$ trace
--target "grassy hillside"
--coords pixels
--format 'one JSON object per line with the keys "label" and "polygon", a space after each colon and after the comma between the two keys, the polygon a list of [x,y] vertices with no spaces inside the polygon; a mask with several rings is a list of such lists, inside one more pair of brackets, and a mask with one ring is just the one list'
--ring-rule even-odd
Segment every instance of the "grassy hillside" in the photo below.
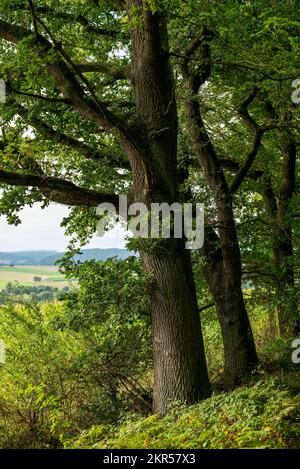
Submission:
{"label": "grassy hillside", "polygon": [[[8,282],[12,283],[17,282],[21,284],[26,286],[33,285],[43,285],[52,286],[60,288],[64,287],[68,284],[63,275],[58,272],[58,268],[54,266],[45,266],[42,268],[35,266],[8,267],[0,266],[0,288],[4,289]],[[33,278],[36,276],[41,277],[42,280],[39,282],[35,282]]]}
{"label": "grassy hillside", "polygon": [[283,374],[279,377],[271,377],[260,380],[252,386],[238,388],[232,392],[217,394],[202,403],[189,407],[175,407],[169,415],[163,418],[153,414],[147,418],[128,419],[120,423],[119,426],[108,425],[95,426],[83,433],[72,445],[78,448],[117,449],[170,449],[175,448],[194,449],[259,448],[298,448],[300,443],[300,378],[299,373],[292,372]]}
{"label": "grassy hillside", "polygon": [[[101,449],[146,448],[186,449],[219,448],[296,448],[300,446],[300,366],[291,360],[292,338],[283,339],[273,335],[269,320],[261,308],[254,308],[250,317],[257,341],[260,363],[250,376],[245,378],[242,386],[232,391],[225,390],[223,378],[223,365],[220,330],[219,324],[206,309],[203,313],[203,329],[213,393],[211,398],[189,407],[177,404],[165,418],[150,414],[152,408],[141,406],[141,399],[150,387],[153,379],[150,342],[144,315],[137,320],[134,302],[128,297],[129,312],[124,307],[124,303],[107,288],[107,275],[101,281],[96,277],[99,299],[94,295],[88,274],[85,270],[85,289],[93,295],[80,297],[78,303],[51,302],[38,304],[6,304],[1,308],[0,336],[6,343],[8,361],[1,371],[0,402],[0,432],[0,448],[97,448]],[[114,279],[122,282],[127,273],[117,271]],[[91,326],[87,329],[85,320],[90,310],[97,313],[95,317],[88,315]],[[132,314],[132,322],[124,323],[125,313]],[[117,392],[112,396],[111,390],[116,390],[114,383],[118,383]],[[116,280],[115,291],[121,290]],[[123,291],[123,295],[129,292],[128,285]],[[126,371],[128,376],[127,380],[122,380]],[[133,281],[138,282],[138,276],[133,276]],[[111,275],[111,263],[107,269]],[[36,415],[33,423],[31,415]]]}

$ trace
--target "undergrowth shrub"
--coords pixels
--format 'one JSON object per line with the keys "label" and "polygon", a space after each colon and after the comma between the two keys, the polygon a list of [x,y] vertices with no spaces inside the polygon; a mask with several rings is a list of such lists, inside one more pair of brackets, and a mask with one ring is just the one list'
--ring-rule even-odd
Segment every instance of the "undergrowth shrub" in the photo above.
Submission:
{"label": "undergrowth shrub", "polygon": [[72,445],[79,448],[121,448],[180,448],[184,449],[211,448],[293,448],[299,447],[300,439],[300,395],[292,393],[286,386],[276,379],[261,380],[251,387],[242,387],[230,393],[222,393],[198,404],[186,408],[181,406],[173,408],[168,416],[161,418],[155,414],[145,419],[138,418],[125,420],[116,426],[95,426],[84,432],[80,436]]}

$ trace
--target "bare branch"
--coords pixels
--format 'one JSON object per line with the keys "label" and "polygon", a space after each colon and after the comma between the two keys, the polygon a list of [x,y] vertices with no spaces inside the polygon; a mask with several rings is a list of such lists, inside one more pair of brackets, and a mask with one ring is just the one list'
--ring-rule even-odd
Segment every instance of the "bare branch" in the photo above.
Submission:
{"label": "bare branch", "polygon": [[253,146],[251,150],[245,159],[243,164],[241,165],[232,182],[229,189],[231,194],[235,193],[238,189],[247,175],[261,147],[262,143],[262,138],[265,133],[272,130],[280,128],[285,128],[288,126],[269,125],[271,126],[259,127],[255,135]]}
{"label": "bare branch", "polygon": [[35,99],[37,99],[51,103],[56,103],[69,104],[68,100],[61,98],[57,98],[49,97],[41,95],[38,95],[34,93],[26,92],[15,89],[11,84],[9,80],[5,83],[8,89],[16,94],[28,97]]}
{"label": "bare branch", "polygon": [[28,0],[29,8],[32,19],[33,26],[36,36],[38,36],[38,32],[37,21],[35,13],[34,6],[32,0]]}
{"label": "bare branch", "polygon": [[215,306],[215,303],[211,302],[213,303],[210,303],[206,305],[199,308],[198,311],[200,313],[210,308]]}

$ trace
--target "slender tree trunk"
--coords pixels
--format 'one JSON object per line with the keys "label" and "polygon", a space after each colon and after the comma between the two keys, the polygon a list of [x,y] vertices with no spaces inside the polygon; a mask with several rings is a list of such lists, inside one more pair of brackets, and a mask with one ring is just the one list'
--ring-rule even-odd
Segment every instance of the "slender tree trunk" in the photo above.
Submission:
{"label": "slender tree trunk", "polygon": [[[258,361],[252,332],[244,302],[241,283],[241,257],[232,204],[232,196],[230,192],[223,172],[213,146],[204,126],[201,115],[199,101],[192,97],[188,97],[185,103],[185,112],[188,131],[194,151],[198,158],[204,176],[212,192],[216,205],[218,230],[219,234],[218,242],[220,247],[221,258],[217,266],[219,270],[207,267],[206,272],[208,283],[215,301],[221,325],[225,352],[225,381],[229,387],[240,383],[242,376],[246,375],[249,371]],[[213,261],[210,255],[210,243],[207,243],[208,264]],[[186,81],[186,87],[190,89],[193,85],[187,76]],[[217,276],[221,275],[221,281]]]}
{"label": "slender tree trunk", "polygon": [[276,285],[278,304],[278,319],[280,335],[283,336],[295,334],[296,327],[299,320],[298,305],[298,301],[295,292],[294,274],[293,255],[292,232],[288,229],[278,229],[278,227],[273,232],[273,266],[276,279]]}
{"label": "slender tree trunk", "polygon": [[278,317],[280,336],[292,335],[296,334],[300,318],[298,300],[295,293],[294,272],[294,259],[293,244],[291,203],[294,195],[295,187],[296,159],[297,154],[296,143],[289,133],[283,140],[283,144],[284,148],[283,153],[282,182],[277,200],[274,194],[270,179],[265,179],[265,186],[263,195],[267,211],[269,215],[272,228],[272,256],[274,275],[276,280],[275,287],[277,292],[278,304]]}
{"label": "slender tree trunk", "polygon": [[[227,274],[219,238],[211,228],[207,228],[205,235],[205,243],[203,249],[203,253],[206,261],[204,267],[204,273],[215,304],[221,329],[224,347],[224,379],[226,387],[231,387],[240,384],[241,380],[251,369],[254,364],[257,363],[257,358],[252,331],[245,306],[241,286],[237,281]],[[236,261],[233,254],[233,258],[228,261],[231,267]],[[239,271],[238,258],[235,270]]]}
{"label": "slender tree trunk", "polygon": [[293,250],[291,202],[294,195],[295,187],[296,162],[297,150],[296,143],[291,136],[287,136],[287,140],[285,143],[283,154],[283,178],[278,200],[278,226],[275,231],[277,235],[274,240],[273,255],[273,261],[278,277],[278,282],[279,290],[282,300],[280,303],[278,311],[280,335],[294,335],[299,316],[297,298],[295,294],[294,283],[294,265]]}
{"label": "slender tree trunk", "polygon": [[224,288],[223,293],[223,304],[221,305],[220,318],[221,326],[223,333],[225,359],[225,381],[227,385],[232,386],[239,384],[242,377],[248,373],[258,361],[253,335],[244,301],[241,282],[242,280],[242,267],[240,250],[233,211],[231,196],[216,199],[218,216],[220,244],[223,258],[223,284]]}

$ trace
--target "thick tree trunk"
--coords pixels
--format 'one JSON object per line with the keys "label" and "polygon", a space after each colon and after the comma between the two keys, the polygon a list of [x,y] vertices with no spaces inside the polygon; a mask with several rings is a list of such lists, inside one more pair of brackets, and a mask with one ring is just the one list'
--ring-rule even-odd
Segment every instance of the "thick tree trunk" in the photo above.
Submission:
{"label": "thick tree trunk", "polygon": [[[145,242],[147,250],[142,246],[140,252],[145,271],[153,274],[153,288],[150,300],[150,307],[153,337],[154,365],[154,410],[163,415],[173,401],[181,401],[190,404],[209,396],[209,383],[204,353],[202,334],[190,258],[185,248],[184,239],[176,240],[169,239],[158,242],[160,246],[151,246],[151,240]],[[133,186],[131,192],[131,202],[143,202],[149,210],[151,203],[179,202],[177,170],[177,134],[178,128],[176,103],[174,97],[174,89],[173,76],[169,61],[166,19],[160,12],[152,13],[141,0],[127,0],[128,11],[137,10],[140,16],[141,25],[132,30],[134,91],[136,103],[136,131],[133,136],[132,147],[127,149],[133,176]]]}
{"label": "thick tree trunk", "polygon": [[152,327],[154,362],[154,411],[161,414],[165,414],[169,404],[179,401],[191,404],[209,396],[210,392],[209,380],[207,373],[199,313],[198,309],[189,253],[185,249],[182,241],[176,242],[177,253],[173,248],[169,254],[143,253],[142,258],[145,269],[154,275],[154,285],[152,290],[150,308]]}
{"label": "thick tree trunk", "polygon": [[[241,380],[251,369],[257,362],[257,358],[252,331],[245,306],[241,287],[239,283],[232,284],[226,272],[221,248],[219,239],[215,232],[211,229],[207,229],[205,235],[205,243],[203,249],[203,253],[205,257],[204,273],[215,304],[221,329],[224,347],[224,379],[226,387],[231,387],[240,384]],[[232,259],[228,259],[231,267],[236,261],[233,254]],[[239,270],[238,264],[235,270]]]}

